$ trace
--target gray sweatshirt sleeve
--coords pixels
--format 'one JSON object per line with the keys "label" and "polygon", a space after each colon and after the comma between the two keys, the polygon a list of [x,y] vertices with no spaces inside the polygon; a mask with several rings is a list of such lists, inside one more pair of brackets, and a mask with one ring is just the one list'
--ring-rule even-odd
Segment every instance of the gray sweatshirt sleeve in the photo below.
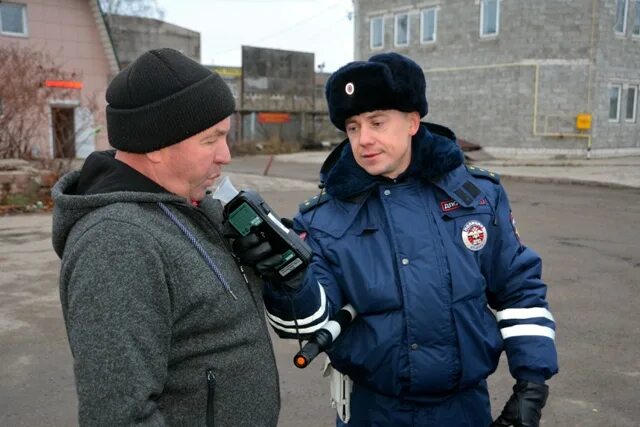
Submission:
{"label": "gray sweatshirt sleeve", "polygon": [[160,426],[165,424],[155,399],[162,391],[166,376],[171,336],[171,306],[162,254],[153,237],[138,228],[122,222],[106,221],[95,226],[83,234],[72,247],[66,247],[62,270],[61,297],[69,341],[74,360],[74,367],[79,404],[79,425],[103,426],[108,425]]}

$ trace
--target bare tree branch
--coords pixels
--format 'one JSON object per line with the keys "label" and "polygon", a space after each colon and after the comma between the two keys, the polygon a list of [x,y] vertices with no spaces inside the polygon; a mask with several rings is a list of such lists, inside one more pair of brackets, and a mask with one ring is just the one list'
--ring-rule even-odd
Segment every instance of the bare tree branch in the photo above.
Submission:
{"label": "bare tree branch", "polygon": [[100,4],[103,11],[106,15],[123,15],[136,16],[159,19],[163,19],[165,13],[158,5],[156,0],[100,0]]}

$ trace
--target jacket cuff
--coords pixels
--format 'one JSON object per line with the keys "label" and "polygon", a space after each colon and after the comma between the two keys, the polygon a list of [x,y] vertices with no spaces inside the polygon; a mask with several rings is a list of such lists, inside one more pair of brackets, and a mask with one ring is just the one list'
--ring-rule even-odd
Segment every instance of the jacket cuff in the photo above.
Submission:
{"label": "jacket cuff", "polygon": [[545,379],[544,375],[538,372],[526,369],[519,369],[516,376],[516,380],[522,380],[530,382],[537,384],[545,384]]}

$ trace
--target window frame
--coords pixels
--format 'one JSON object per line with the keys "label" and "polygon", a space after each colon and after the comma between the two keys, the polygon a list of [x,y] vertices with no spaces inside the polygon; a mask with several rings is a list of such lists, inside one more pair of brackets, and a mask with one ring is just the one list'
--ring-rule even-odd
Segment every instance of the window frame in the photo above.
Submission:
{"label": "window frame", "polygon": [[[394,47],[407,47],[410,43],[410,14],[407,12],[402,12],[394,14]],[[398,43],[398,31],[399,27],[398,25],[398,21],[400,17],[406,17],[406,43]]]}
{"label": "window frame", "polygon": [[[614,28],[615,35],[622,36],[626,35],[628,15],[629,9],[629,0],[616,0]],[[624,11],[622,25],[622,31],[618,31],[617,27],[618,21],[618,4],[620,1],[624,1]]]}
{"label": "window frame", "polygon": [[[638,85],[627,85],[626,88],[625,108],[624,115],[624,119],[625,123],[636,123],[637,118],[638,102],[638,89],[639,89]],[[631,118],[628,118],[627,115],[629,103],[629,89],[633,89],[634,92],[633,113]]]}
{"label": "window frame", "polygon": [[[421,44],[432,44],[437,42],[437,31],[438,11],[439,7],[429,7],[427,8],[421,9],[420,14],[420,20],[421,24],[420,29],[420,38]],[[425,13],[433,10],[433,29],[434,27],[433,36],[433,40],[424,40],[425,20]]]}
{"label": "window frame", "polygon": [[[622,84],[610,84],[608,87],[609,94],[608,92],[608,121],[612,123],[619,123],[621,116],[621,108],[622,88]],[[612,96],[611,89],[618,89],[617,104],[616,111],[617,113],[616,118],[611,118],[611,99],[612,101],[611,94]]]}
{"label": "window frame", "polygon": [[[0,2],[0,35],[4,36],[21,37],[28,37],[27,12],[27,4],[22,3],[6,2],[2,1],[4,2]],[[21,10],[22,20],[22,24],[23,32],[19,32],[5,31],[2,27],[2,17],[1,19],[3,5],[18,6]]]}
{"label": "window frame", "polygon": [[[384,49],[385,29],[385,20],[383,15],[378,15],[370,18],[370,49],[375,50]],[[373,36],[374,30],[374,23],[380,21],[380,46],[374,46],[373,42],[374,40]]]}
{"label": "window frame", "polygon": [[500,0],[496,0],[496,14],[495,16],[496,22],[495,29],[496,27],[495,33],[484,33],[485,11],[485,3],[489,1],[495,1],[493,0],[480,0],[480,19],[479,34],[481,38],[490,38],[499,36],[500,26]]}

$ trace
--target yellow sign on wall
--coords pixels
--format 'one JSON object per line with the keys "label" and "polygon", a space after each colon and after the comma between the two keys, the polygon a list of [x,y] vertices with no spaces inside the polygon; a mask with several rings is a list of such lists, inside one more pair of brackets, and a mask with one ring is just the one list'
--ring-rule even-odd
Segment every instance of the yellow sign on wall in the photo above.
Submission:
{"label": "yellow sign on wall", "polygon": [[577,130],[584,131],[589,130],[591,129],[591,125],[592,115],[589,113],[581,113],[577,115],[576,120],[576,126]]}
{"label": "yellow sign on wall", "polygon": [[211,68],[219,74],[224,77],[239,78],[242,76],[242,68],[238,67],[233,67],[215,66],[211,66]]}

